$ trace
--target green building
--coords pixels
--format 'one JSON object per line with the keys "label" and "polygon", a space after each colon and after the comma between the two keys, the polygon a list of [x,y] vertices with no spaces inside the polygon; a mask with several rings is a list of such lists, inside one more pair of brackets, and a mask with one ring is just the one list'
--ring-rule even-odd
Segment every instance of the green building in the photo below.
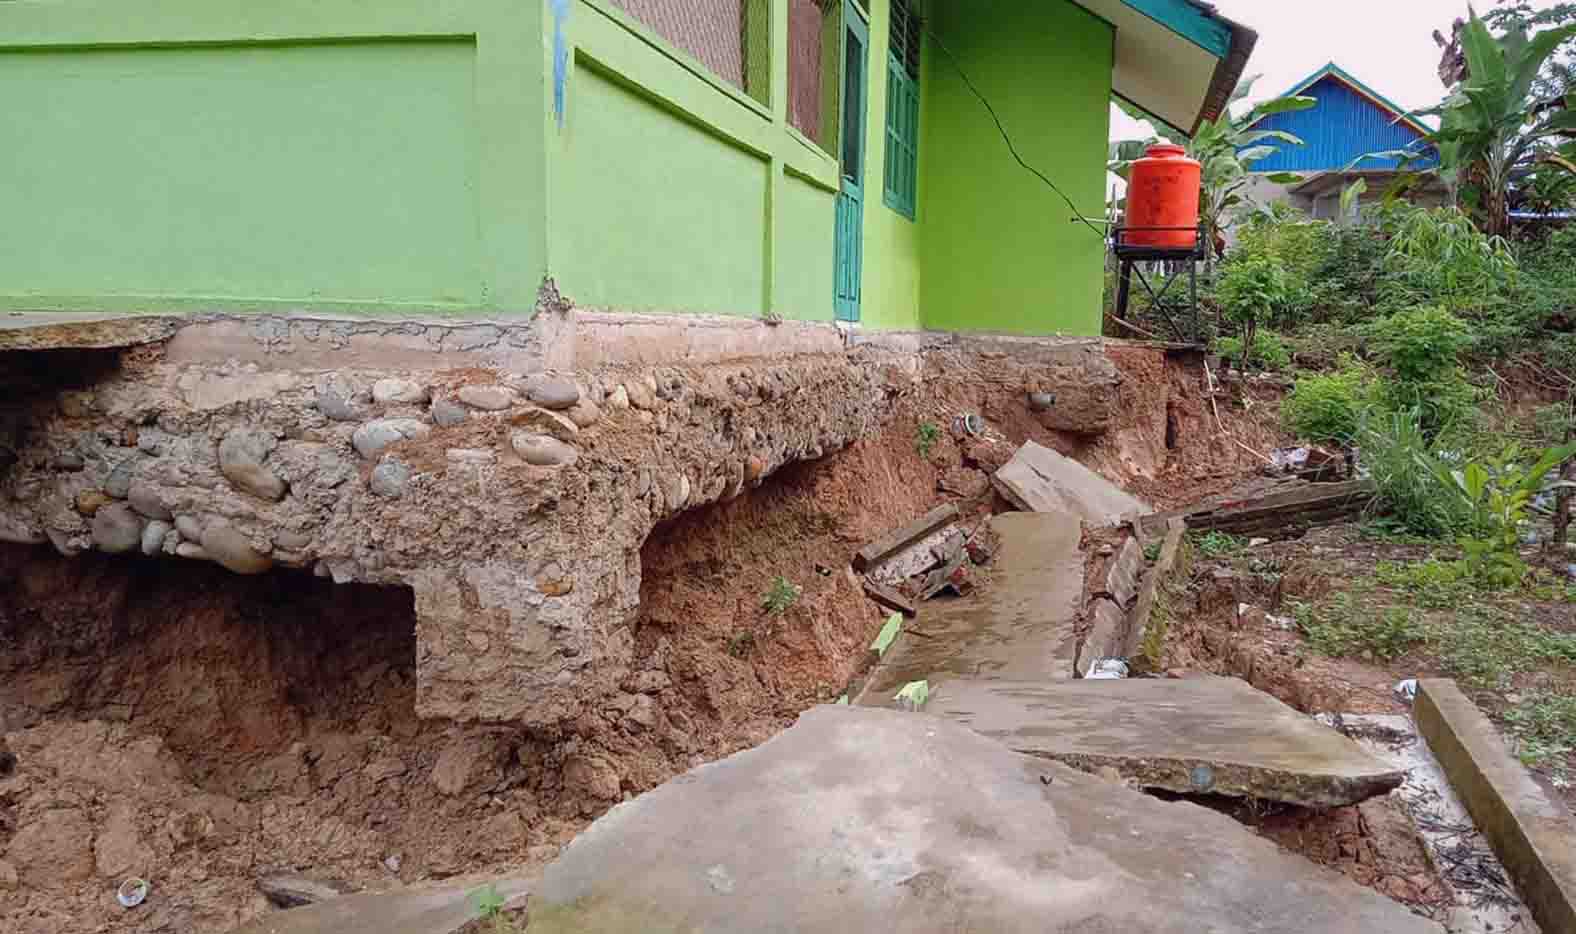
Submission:
{"label": "green building", "polygon": [[868,328],[1091,334],[1099,329],[1102,240],[1073,216],[1102,214],[1108,102],[1113,92],[1183,129],[1220,111],[1256,37],[1191,0],[567,0],[148,0],[134,4],[63,0],[0,2],[0,145],[8,164],[0,195],[0,305],[25,311],[251,311],[498,316],[531,312],[548,278],[579,308],[857,322]]}

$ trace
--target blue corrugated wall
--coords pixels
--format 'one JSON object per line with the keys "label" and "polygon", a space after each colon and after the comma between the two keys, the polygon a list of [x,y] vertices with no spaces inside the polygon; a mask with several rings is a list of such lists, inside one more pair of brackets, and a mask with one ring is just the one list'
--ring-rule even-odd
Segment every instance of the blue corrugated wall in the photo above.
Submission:
{"label": "blue corrugated wall", "polygon": [[[1317,98],[1319,104],[1307,110],[1270,115],[1256,124],[1253,129],[1285,130],[1301,138],[1305,145],[1299,147],[1270,142],[1281,147],[1280,152],[1252,164],[1252,171],[1280,171],[1309,172],[1345,169],[1356,158],[1367,153],[1410,147],[1421,135],[1407,124],[1394,122],[1394,116],[1332,77],[1327,75],[1301,94]],[[1358,167],[1369,169],[1396,168],[1397,160],[1366,160]],[[1437,165],[1437,158],[1412,163],[1413,169]]]}

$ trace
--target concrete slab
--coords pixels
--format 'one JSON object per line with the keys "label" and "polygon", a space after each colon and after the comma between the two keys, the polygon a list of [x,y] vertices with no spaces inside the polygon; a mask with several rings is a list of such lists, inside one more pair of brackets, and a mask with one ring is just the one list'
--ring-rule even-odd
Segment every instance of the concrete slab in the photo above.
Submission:
{"label": "concrete slab", "polygon": [[1123,631],[1127,624],[1126,616],[1115,603],[1102,598],[1095,601],[1090,617],[1089,627],[1080,646],[1075,667],[1077,678],[1087,678],[1097,664],[1104,659],[1122,657]]}
{"label": "concrete slab", "polygon": [[1389,791],[1403,782],[1403,772],[1369,754],[1346,737],[1234,678],[1136,679],[1045,684],[954,680],[933,691],[925,712],[965,725],[1021,753],[1052,759],[1091,771],[1108,766],[1145,787],[1181,793],[1202,793],[1259,798],[1315,807],[1346,806]]}
{"label": "concrete slab", "polygon": [[957,725],[920,714],[822,706],[761,747],[700,768],[609,812],[573,842],[532,891],[530,934],[833,932],[1152,932],[1158,934],[1440,933],[1437,924],[1255,835],[1225,816],[1188,803],[1167,803],[1054,763],[1020,755]]}
{"label": "concrete slab", "polygon": [[858,703],[867,706],[894,706],[893,695],[910,681],[929,680],[934,686],[952,678],[1001,678],[1019,680],[1065,679],[1073,677],[1077,645],[1077,616],[1081,602],[1084,556],[1079,550],[1081,523],[1071,515],[1047,513],[1005,513],[989,520],[999,540],[998,550],[971,594],[959,598],[941,597],[919,604],[916,619],[905,628],[904,635],[868,679]]}
{"label": "concrete slab", "polygon": [[12,312],[0,315],[0,350],[107,349],[126,347],[163,341],[173,336],[183,320],[173,316],[69,313],[24,313]]}
{"label": "concrete slab", "polygon": [[[451,885],[422,887],[341,897],[313,906],[279,911],[265,915],[235,930],[231,934],[453,934],[478,915],[471,894],[488,883],[479,882],[465,887]],[[530,881],[521,879],[503,879],[491,883],[512,911],[531,889]]]}
{"label": "concrete slab", "polygon": [[1576,932],[1576,822],[1563,806],[1551,801],[1507,749],[1493,725],[1469,698],[1449,679],[1420,680],[1414,711],[1417,725],[1470,814],[1516,883],[1517,889],[1545,932]]}
{"label": "concrete slab", "polygon": [[1079,463],[1031,441],[1024,444],[993,477],[993,484],[1005,498],[1024,511],[1037,512],[1059,512],[1073,515],[1098,526],[1116,525],[1130,515],[1151,512],[1150,507]]}

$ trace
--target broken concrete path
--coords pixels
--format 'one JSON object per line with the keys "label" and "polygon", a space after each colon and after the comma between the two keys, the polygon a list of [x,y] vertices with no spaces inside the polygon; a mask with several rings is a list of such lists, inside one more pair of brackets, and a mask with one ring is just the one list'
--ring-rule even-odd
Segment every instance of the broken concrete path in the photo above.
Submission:
{"label": "broken concrete path", "polygon": [[1059,512],[1076,516],[1097,526],[1116,525],[1126,517],[1150,512],[1150,507],[1079,463],[1031,441],[1024,444],[992,478],[993,485],[1006,499],[1022,510],[1032,512]]}
{"label": "broken concrete path", "polygon": [[[479,882],[465,887],[449,886],[415,887],[387,892],[345,896],[311,906],[269,913],[235,930],[232,934],[453,934],[478,916],[472,894],[488,884]],[[527,880],[505,879],[492,883],[508,909],[516,909],[531,887]]]}
{"label": "broken concrete path", "polygon": [[1260,798],[1313,807],[1344,806],[1390,791],[1402,782],[1404,773],[1370,755],[1351,740],[1238,679],[1209,677],[1193,679],[1138,679],[1040,684],[956,680],[934,691],[924,711],[963,724],[1022,753],[1053,759],[1091,771],[1109,766],[1144,787],[1170,791]]}
{"label": "broken concrete path", "polygon": [[910,934],[949,932],[1149,932],[1153,934],[1440,933],[1437,924],[1259,837],[1223,815],[1187,803],[1167,803],[1059,765],[1019,755],[958,725],[924,715],[843,707],[820,707],[765,745],[693,771],[609,812],[574,840],[532,892],[530,934],[796,932],[901,931]]}
{"label": "broken concrete path", "polygon": [[158,342],[171,338],[183,321],[175,316],[45,312],[0,314],[0,350],[111,349]]}
{"label": "broken concrete path", "polygon": [[1000,543],[983,582],[964,598],[938,598],[919,605],[917,616],[880,666],[872,672],[858,703],[869,706],[892,706],[895,693],[910,681],[929,680],[933,686],[953,677],[1028,680],[1072,678],[1077,646],[1077,618],[1082,597],[1084,555],[1079,550],[1082,523],[1072,515],[1040,513],[1005,513],[989,520]]}

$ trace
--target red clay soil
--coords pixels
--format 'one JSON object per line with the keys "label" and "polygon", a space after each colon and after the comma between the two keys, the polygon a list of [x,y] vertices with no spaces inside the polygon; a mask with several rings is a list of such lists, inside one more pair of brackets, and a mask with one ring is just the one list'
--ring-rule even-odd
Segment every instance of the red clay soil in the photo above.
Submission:
{"label": "red clay soil", "polygon": [[[621,694],[559,733],[422,722],[414,717],[414,615],[409,591],[332,584],[300,573],[243,578],[197,563],[58,556],[46,549],[0,548],[0,735],[17,761],[0,772],[0,932],[219,932],[269,909],[254,887],[258,876],[287,869],[367,887],[540,865],[605,809],[699,764],[764,740],[814,703],[833,699],[860,665],[885,613],[866,599],[847,564],[858,547],[948,498],[975,514],[991,506],[988,474],[1029,438],[1069,454],[1166,507],[1193,500],[1254,468],[1253,456],[1218,431],[1194,372],[1156,351],[1119,348],[1112,353],[1124,373],[1120,425],[1110,436],[1092,439],[1046,430],[1028,410],[1020,387],[986,384],[963,373],[929,381],[885,430],[823,460],[786,469],[742,498],[682,516],[654,531],[642,549],[642,608],[633,624],[638,660]],[[1249,446],[1266,450],[1276,438],[1263,409],[1220,398],[1223,423]],[[132,912],[114,903],[114,887],[131,873],[150,879],[153,895]],[[987,417],[985,437],[955,437],[954,418],[970,411]],[[778,613],[763,604],[778,577],[799,594]],[[940,429],[923,456],[920,426]]]}

